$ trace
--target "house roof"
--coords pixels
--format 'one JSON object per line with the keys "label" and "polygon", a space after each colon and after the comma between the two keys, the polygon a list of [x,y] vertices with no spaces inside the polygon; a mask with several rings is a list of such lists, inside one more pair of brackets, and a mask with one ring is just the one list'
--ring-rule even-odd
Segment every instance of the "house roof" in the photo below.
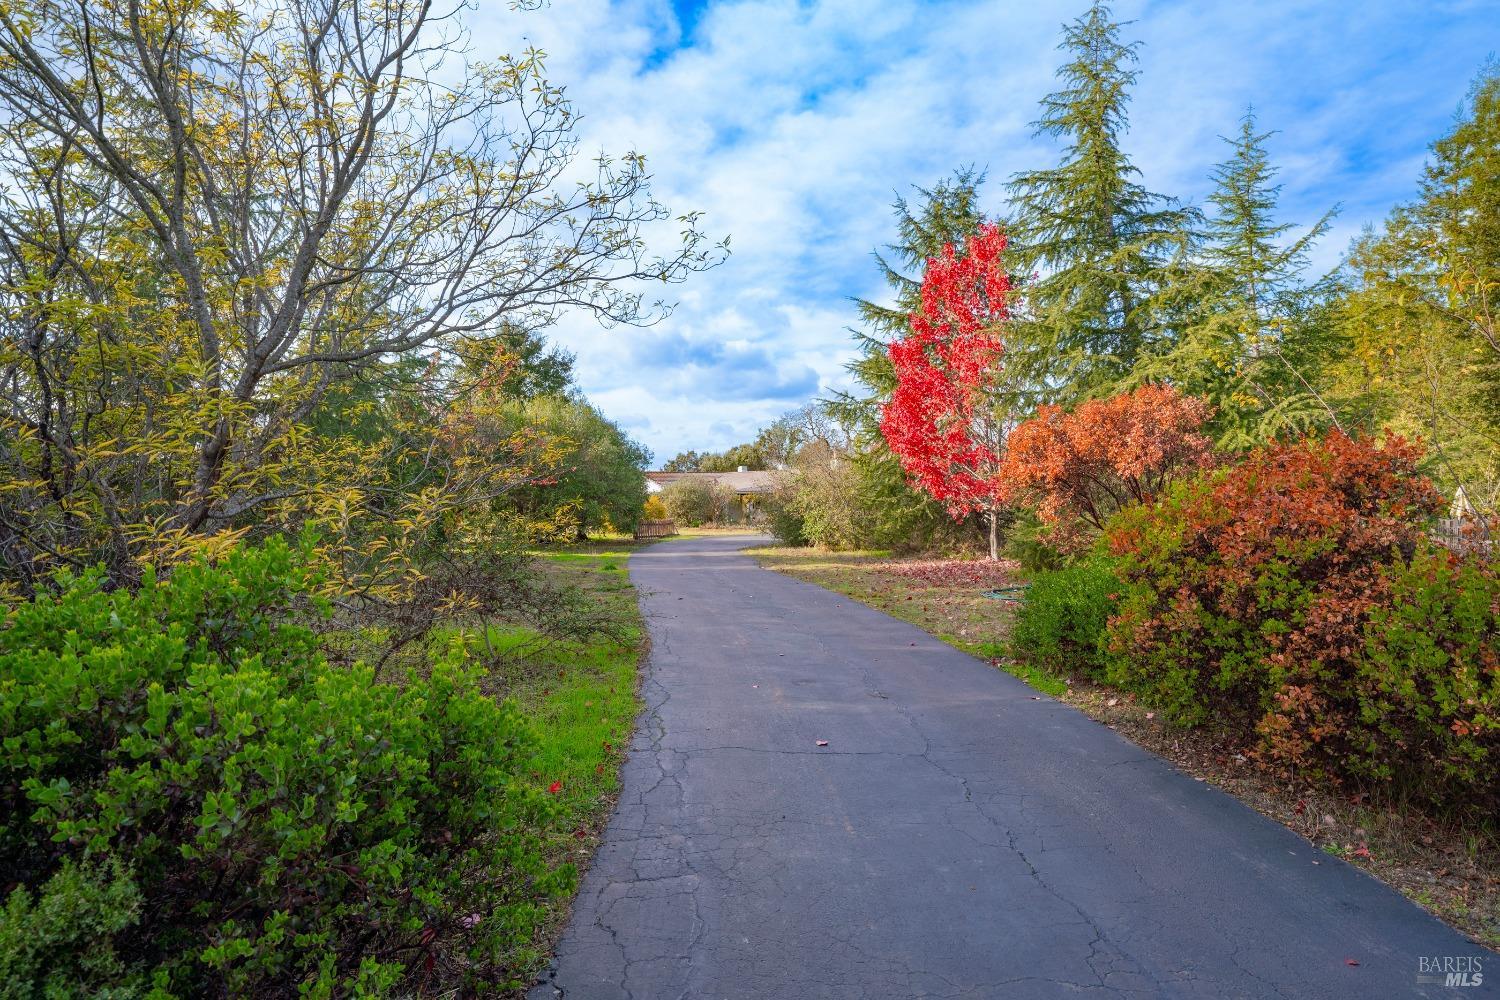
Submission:
{"label": "house roof", "polygon": [[765,493],[774,489],[777,484],[777,473],[770,471],[727,472],[717,473],[685,473],[654,471],[649,471],[645,474],[648,480],[662,486],[683,480],[698,480],[712,482],[726,487],[740,495]]}

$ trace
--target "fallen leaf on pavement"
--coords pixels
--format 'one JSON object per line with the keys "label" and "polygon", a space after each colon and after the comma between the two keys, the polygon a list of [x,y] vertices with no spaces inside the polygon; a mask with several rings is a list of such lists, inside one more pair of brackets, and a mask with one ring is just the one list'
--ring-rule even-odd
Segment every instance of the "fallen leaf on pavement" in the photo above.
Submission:
{"label": "fallen leaf on pavement", "polygon": [[829,745],[829,742],[826,740],[818,740],[815,744],[819,747],[825,747]]}

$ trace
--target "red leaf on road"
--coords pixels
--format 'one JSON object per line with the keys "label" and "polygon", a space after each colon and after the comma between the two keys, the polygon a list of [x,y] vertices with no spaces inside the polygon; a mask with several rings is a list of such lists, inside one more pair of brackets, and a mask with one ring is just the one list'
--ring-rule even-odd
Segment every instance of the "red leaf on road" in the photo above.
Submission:
{"label": "red leaf on road", "polygon": [[1360,965],[1359,961],[1353,958],[1347,958],[1344,960],[1346,965],[1352,967],[1356,967]]}

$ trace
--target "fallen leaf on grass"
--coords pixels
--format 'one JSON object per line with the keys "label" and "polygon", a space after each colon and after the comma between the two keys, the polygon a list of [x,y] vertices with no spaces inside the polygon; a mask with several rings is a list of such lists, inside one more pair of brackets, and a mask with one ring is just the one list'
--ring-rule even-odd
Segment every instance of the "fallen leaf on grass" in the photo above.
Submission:
{"label": "fallen leaf on grass", "polygon": [[562,784],[560,780],[552,782],[549,786],[547,790],[550,794],[558,794],[562,788]]}

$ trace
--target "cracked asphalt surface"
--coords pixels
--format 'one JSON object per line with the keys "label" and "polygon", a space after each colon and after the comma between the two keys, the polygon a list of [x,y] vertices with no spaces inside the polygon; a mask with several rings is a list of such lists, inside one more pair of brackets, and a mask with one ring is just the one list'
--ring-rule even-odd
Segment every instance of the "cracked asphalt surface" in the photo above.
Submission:
{"label": "cracked asphalt surface", "polygon": [[910,626],[822,588],[765,570],[737,551],[757,539],[719,536],[675,541],[646,548],[629,559],[653,641],[643,685],[646,704],[625,766],[621,797],[549,972],[530,998],[610,998],[1199,997],[1461,997],[1494,995],[1500,960],[1486,963],[1484,987],[1460,989],[1418,982],[1418,956],[1493,956],[1374,880],[1068,707]]}

